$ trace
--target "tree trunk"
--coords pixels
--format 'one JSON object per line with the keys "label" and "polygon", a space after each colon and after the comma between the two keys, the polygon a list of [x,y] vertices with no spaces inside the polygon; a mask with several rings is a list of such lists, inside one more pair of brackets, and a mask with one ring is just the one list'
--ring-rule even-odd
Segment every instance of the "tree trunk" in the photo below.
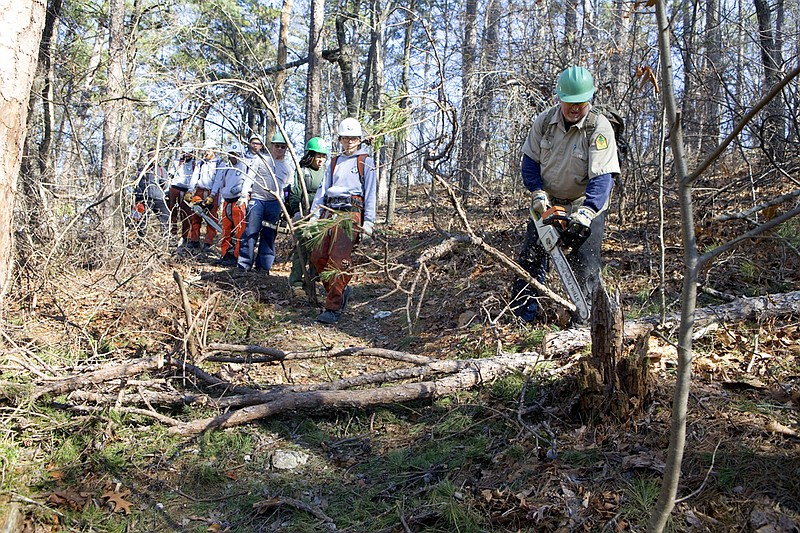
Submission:
{"label": "tree trunk", "polygon": [[642,335],[635,339],[633,349],[626,355],[623,343],[623,317],[617,293],[612,301],[602,282],[596,288],[593,296],[591,328],[592,350],[591,358],[580,361],[579,386],[581,391],[580,402],[581,416],[589,420],[598,421],[622,421],[636,418],[640,416],[648,400],[650,391],[647,354],[649,334],[649,330],[644,330]]}
{"label": "tree trunk", "polygon": [[680,201],[681,238],[684,249],[684,277],[681,298],[681,320],[678,333],[678,363],[672,409],[672,418],[668,451],[664,477],[658,500],[649,521],[648,531],[659,532],[663,530],[675,503],[686,436],[686,415],[691,382],[692,348],[692,337],[696,304],[698,273],[698,254],[694,223],[691,189],[683,142],[683,133],[675,100],[674,81],[669,34],[670,29],[664,0],[657,0],[656,7],[659,35],[658,39],[661,65],[662,96],[670,128],[670,144],[672,151]]}
{"label": "tree trunk", "polygon": [[[407,142],[410,137],[410,128],[407,121],[404,129],[394,133],[394,140],[390,174],[389,175],[389,187],[387,205],[386,221],[389,226],[393,225],[395,221],[396,200],[399,177],[405,175],[407,182],[410,178],[408,170],[407,151]],[[411,104],[408,96],[410,88],[410,77],[411,53],[413,22],[416,9],[416,0],[411,0],[406,16],[403,52],[403,64],[400,91],[404,95],[399,104],[400,109],[405,113]]]}
{"label": "tree trunk", "polygon": [[4,120],[0,121],[0,144],[2,156],[2,169],[0,181],[0,197],[3,201],[0,210],[0,303],[9,289],[13,263],[13,210],[22,150],[26,132],[25,128],[28,105],[45,18],[45,3],[41,1],[25,0],[1,0],[2,8],[0,15],[0,27],[4,36],[0,48],[5,59],[0,66],[3,72],[0,78],[0,112]]}
{"label": "tree trunk", "polygon": [[123,60],[124,56],[123,29],[125,4],[123,0],[111,0],[109,4],[109,38],[108,75],[104,107],[103,134],[103,142],[99,196],[102,225],[101,235],[106,243],[113,241],[121,234],[121,216],[117,209],[121,203],[116,185],[119,172],[117,165],[120,148],[120,128],[122,109],[123,85]]}
{"label": "tree trunk", "polygon": [[[770,5],[766,0],[754,0],[759,30],[759,45],[764,79],[763,84],[764,92],[778,83],[781,78],[781,70],[783,62],[781,50],[777,48],[776,37],[778,30],[773,35],[772,24],[772,15]],[[762,125],[761,138],[762,148],[768,156],[779,162],[783,160],[784,146],[784,135],[785,122],[782,96],[778,95],[766,109],[766,115]]]}
{"label": "tree trunk", "polygon": [[466,7],[464,25],[464,39],[462,47],[462,95],[461,118],[461,145],[459,158],[461,198],[462,203],[467,206],[475,165],[474,155],[475,151],[475,125],[476,121],[475,98],[476,85],[475,81],[476,59],[477,25],[477,0],[466,0]]}
{"label": "tree trunk", "polygon": [[[283,0],[280,18],[277,51],[277,65],[283,65],[287,63],[288,37],[291,11],[293,2],[290,0]],[[284,86],[289,73],[284,69],[278,69],[275,74],[274,83],[275,107],[279,113],[283,99]],[[267,133],[270,137],[274,130],[271,125]],[[288,138],[286,142],[290,142]]]}
{"label": "tree trunk", "polygon": [[722,34],[719,24],[719,0],[706,0],[706,54],[704,75],[707,94],[705,100],[704,120],[702,129],[703,133],[701,140],[701,155],[706,158],[719,144],[720,126],[720,77],[722,69]]}
{"label": "tree trunk", "polygon": [[305,115],[306,120],[305,127],[305,141],[321,134],[321,103],[322,81],[322,42],[321,35],[324,25],[324,0],[311,0],[311,19],[309,29],[309,39],[308,66],[306,88]]}
{"label": "tree trunk", "polygon": [[354,53],[352,44],[347,39],[346,23],[349,18],[346,13],[340,13],[336,18],[335,22],[336,34],[339,51],[337,62],[342,80],[342,84],[345,100],[347,116],[358,117],[358,103],[356,99],[355,88],[355,81],[353,70]]}

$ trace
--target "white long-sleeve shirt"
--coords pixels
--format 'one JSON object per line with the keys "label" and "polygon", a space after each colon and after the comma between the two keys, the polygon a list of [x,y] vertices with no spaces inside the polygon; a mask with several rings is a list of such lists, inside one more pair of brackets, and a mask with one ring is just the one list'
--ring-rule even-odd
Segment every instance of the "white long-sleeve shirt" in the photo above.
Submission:
{"label": "white long-sleeve shirt", "polygon": [[272,200],[283,196],[283,190],[294,182],[294,168],[290,160],[285,158],[277,161],[268,153],[263,153],[254,155],[247,152],[244,163],[247,168],[252,184],[250,191],[251,198],[261,200]]}
{"label": "white long-sleeve shirt", "polygon": [[224,200],[235,201],[240,198],[244,198],[251,187],[250,179],[247,173],[247,168],[242,161],[237,161],[236,165],[231,165],[230,161],[217,167],[215,179],[211,191],[212,195],[219,193]]}
{"label": "white long-sleeve shirt", "polygon": [[[321,207],[325,202],[325,198],[331,198],[355,196],[362,196],[364,200],[364,221],[374,222],[376,210],[376,176],[374,160],[369,156],[366,148],[361,148],[349,157],[343,154],[337,156],[335,165],[329,165],[322,183],[318,190],[311,208],[311,212],[321,216]],[[366,155],[364,165],[363,188],[358,169],[358,157],[362,155]],[[333,175],[330,174],[332,166],[334,168]]]}
{"label": "white long-sleeve shirt", "polygon": [[211,190],[213,186],[215,176],[217,167],[221,162],[217,157],[213,159],[209,160],[204,159],[199,161],[195,167],[190,190],[194,190],[200,188]]}

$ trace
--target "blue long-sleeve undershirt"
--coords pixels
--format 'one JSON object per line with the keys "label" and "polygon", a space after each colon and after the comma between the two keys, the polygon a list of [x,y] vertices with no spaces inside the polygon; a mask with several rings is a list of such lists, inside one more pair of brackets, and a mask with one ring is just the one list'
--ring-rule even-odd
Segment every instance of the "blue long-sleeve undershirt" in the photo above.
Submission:
{"label": "blue long-sleeve undershirt", "polygon": [[[606,173],[591,178],[588,182],[585,193],[585,199],[583,204],[591,208],[597,212],[601,210],[607,201],[614,183],[612,174]],[[523,153],[521,167],[521,173],[524,185],[531,192],[544,189],[544,185],[541,175],[541,164]]]}

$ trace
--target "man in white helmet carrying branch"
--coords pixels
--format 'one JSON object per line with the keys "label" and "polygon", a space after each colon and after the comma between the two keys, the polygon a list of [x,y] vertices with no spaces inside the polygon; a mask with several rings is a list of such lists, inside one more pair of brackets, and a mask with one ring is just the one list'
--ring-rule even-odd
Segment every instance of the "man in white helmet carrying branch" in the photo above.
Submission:
{"label": "man in white helmet carrying branch", "polygon": [[345,118],[340,123],[337,130],[338,138],[343,152],[333,159],[317,192],[310,210],[312,221],[320,218],[331,219],[336,217],[352,219],[353,231],[349,233],[340,225],[334,225],[325,232],[320,245],[312,250],[311,260],[327,292],[323,311],[316,320],[328,324],[336,324],[347,304],[351,289],[348,285],[352,277],[352,251],[359,239],[371,237],[373,230],[376,211],[376,178],[375,165],[366,148],[362,147],[363,133],[360,123],[354,118]]}

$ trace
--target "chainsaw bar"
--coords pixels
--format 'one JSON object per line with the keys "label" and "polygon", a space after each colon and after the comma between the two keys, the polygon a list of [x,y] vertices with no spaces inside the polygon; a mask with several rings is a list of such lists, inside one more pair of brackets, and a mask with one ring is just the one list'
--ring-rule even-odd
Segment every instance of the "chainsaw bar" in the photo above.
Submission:
{"label": "chainsaw bar", "polygon": [[586,321],[589,317],[589,308],[582,290],[562,250],[558,245],[560,237],[557,229],[551,225],[547,224],[540,218],[535,218],[534,221],[539,237],[540,242],[550,256],[566,292],[576,308],[576,314],[581,321]]}
{"label": "chainsaw bar", "polygon": [[222,227],[208,215],[204,209],[200,205],[196,204],[190,204],[191,210],[196,214],[206,221],[208,225],[215,229],[218,232],[222,233]]}

